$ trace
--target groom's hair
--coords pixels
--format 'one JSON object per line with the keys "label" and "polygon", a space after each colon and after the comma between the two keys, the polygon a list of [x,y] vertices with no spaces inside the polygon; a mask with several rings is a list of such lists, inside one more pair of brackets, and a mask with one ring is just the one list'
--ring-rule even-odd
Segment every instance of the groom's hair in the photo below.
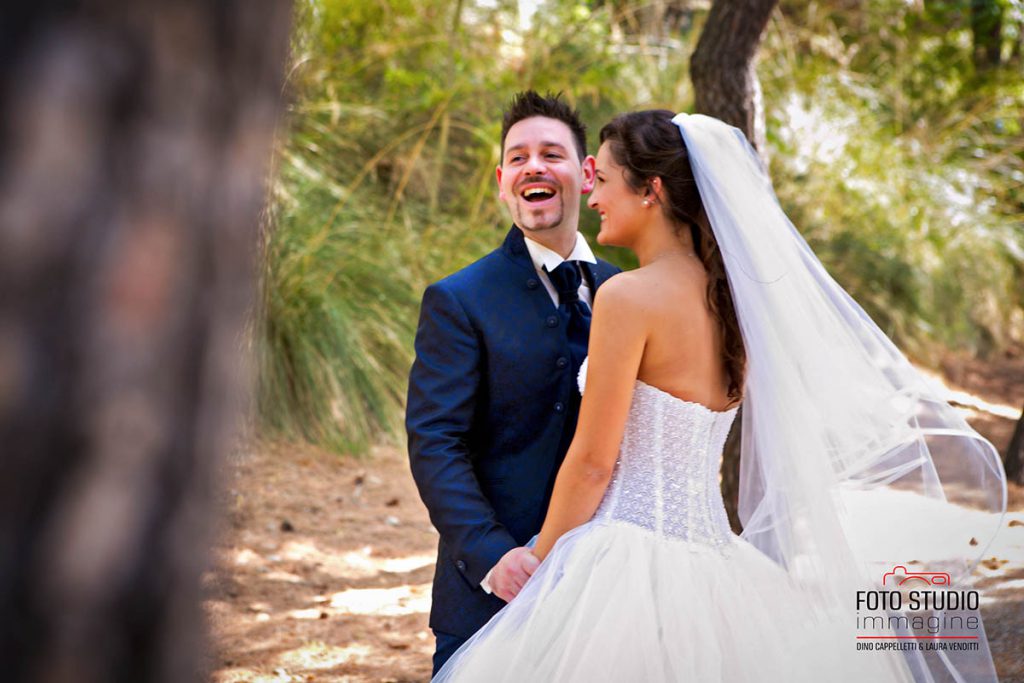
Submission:
{"label": "groom's hair", "polygon": [[573,136],[578,156],[581,161],[586,157],[586,127],[582,122],[578,111],[562,100],[562,92],[543,96],[532,89],[515,94],[504,112],[501,136],[501,149],[503,155],[505,142],[509,129],[518,122],[533,117],[542,117],[554,119],[566,123]]}

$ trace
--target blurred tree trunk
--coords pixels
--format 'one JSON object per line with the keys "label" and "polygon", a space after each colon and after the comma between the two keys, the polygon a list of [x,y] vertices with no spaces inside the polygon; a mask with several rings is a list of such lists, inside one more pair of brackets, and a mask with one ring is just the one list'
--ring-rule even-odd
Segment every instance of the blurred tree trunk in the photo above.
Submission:
{"label": "blurred tree trunk", "polygon": [[[761,155],[765,156],[765,130],[763,104],[759,82],[755,69],[756,55],[763,33],[778,0],[716,0],[712,6],[691,61],[690,71],[695,91],[695,110],[716,117],[742,130]],[[731,526],[738,533],[742,528],[737,511],[739,486],[741,407],[726,443],[721,470],[721,489]]]}
{"label": "blurred tree trunk", "polygon": [[253,296],[259,221],[288,45],[291,3],[271,0],[41,2],[8,4],[0,13],[0,374],[0,657],[6,682],[89,683],[204,680],[205,657],[199,574],[206,566],[216,463],[230,442],[246,374],[239,360],[243,328]]}
{"label": "blurred tree trunk", "polygon": [[778,0],[717,0],[713,3],[691,61],[690,72],[695,92],[695,108],[697,112],[714,116],[742,130],[757,150],[763,155],[765,146],[765,130],[762,94],[755,67],[756,55],[765,28]]}
{"label": "blurred tree trunk", "polygon": [[1004,460],[1004,464],[1006,473],[1008,479],[1019,485],[1024,485],[1024,412],[1018,421],[1016,426]]}
{"label": "blurred tree trunk", "polygon": [[982,71],[998,67],[1001,61],[1001,38],[1003,19],[1003,10],[999,0],[970,0],[970,19],[973,47],[973,61],[977,70]]}

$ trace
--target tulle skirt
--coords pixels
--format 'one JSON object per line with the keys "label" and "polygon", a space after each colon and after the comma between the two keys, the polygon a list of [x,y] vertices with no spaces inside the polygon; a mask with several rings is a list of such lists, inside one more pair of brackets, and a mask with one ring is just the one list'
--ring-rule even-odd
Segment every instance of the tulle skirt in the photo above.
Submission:
{"label": "tulle skirt", "polygon": [[899,653],[858,651],[852,611],[834,615],[811,607],[806,596],[779,567],[739,536],[721,549],[663,537],[628,523],[599,520],[588,523],[564,535],[515,599],[500,611],[451,658],[433,681],[564,683],[689,681],[700,683],[832,681],[873,682],[912,680]]}

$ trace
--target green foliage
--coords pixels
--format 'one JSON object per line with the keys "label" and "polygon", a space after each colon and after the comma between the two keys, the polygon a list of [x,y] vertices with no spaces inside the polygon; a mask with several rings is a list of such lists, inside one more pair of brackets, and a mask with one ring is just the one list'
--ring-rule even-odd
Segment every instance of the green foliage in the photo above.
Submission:
{"label": "green foliage", "polygon": [[[257,333],[260,425],[269,432],[316,442],[344,452],[361,452],[373,441],[398,434],[420,295],[426,285],[495,248],[509,225],[495,192],[501,110],[512,94],[526,87],[563,92],[582,111],[593,149],[600,126],[618,112],[633,108],[687,109],[692,101],[687,67],[705,14],[680,3],[658,4],[675,10],[661,16],[650,2],[546,0],[526,26],[514,0],[303,0],[298,9],[289,84],[293,104],[278,154]],[[759,68],[765,94],[773,178],[784,207],[835,276],[897,341],[922,355],[942,344],[988,351],[1023,338],[1022,231],[1024,164],[1020,116],[1024,87],[1010,68],[980,73],[973,64],[969,22],[962,3],[925,2],[924,8],[893,0],[866,0],[853,12],[836,0],[831,3],[784,3],[767,32]],[[635,263],[623,252],[598,248],[599,254],[629,268]],[[581,227],[591,237],[597,232],[597,217],[584,210]]]}
{"label": "green foliage", "polygon": [[926,3],[925,7],[873,0],[858,14],[841,13],[824,4],[786,4],[767,35],[762,73],[773,146],[773,177],[783,205],[830,270],[897,342],[925,358],[945,345],[987,353],[1024,339],[1022,268],[1024,261],[1024,138],[1020,134],[1024,87],[1013,69],[979,74],[974,65],[965,3]]}

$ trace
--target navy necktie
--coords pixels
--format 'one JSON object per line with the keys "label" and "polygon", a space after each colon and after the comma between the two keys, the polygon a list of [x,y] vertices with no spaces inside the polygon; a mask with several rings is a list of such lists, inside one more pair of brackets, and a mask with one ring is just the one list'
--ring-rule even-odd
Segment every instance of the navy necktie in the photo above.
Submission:
{"label": "navy necktie", "polygon": [[574,372],[577,373],[587,354],[591,315],[590,310],[586,303],[579,298],[579,289],[582,279],[578,261],[564,261],[552,271],[547,271],[550,279],[558,293],[559,299],[559,310],[562,315],[563,321],[567,323],[567,333]]}

